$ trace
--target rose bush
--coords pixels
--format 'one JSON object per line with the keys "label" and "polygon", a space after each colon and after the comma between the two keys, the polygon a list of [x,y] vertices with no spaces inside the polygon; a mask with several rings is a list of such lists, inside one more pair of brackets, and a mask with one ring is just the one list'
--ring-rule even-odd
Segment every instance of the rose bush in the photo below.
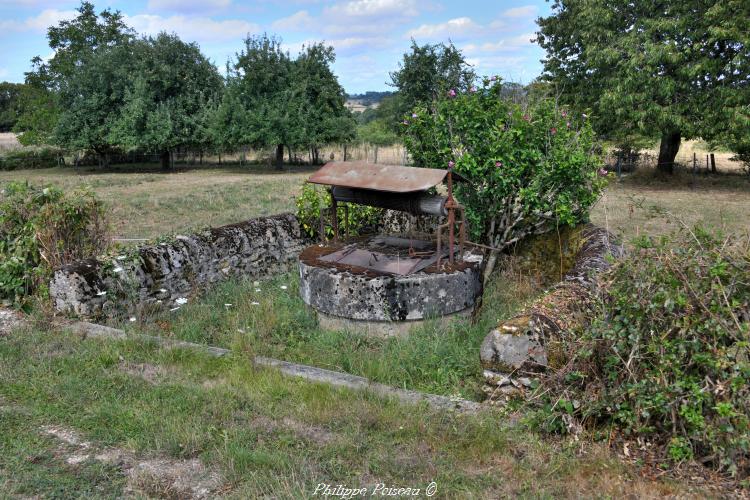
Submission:
{"label": "rose bush", "polygon": [[450,90],[428,108],[417,108],[403,123],[405,144],[416,166],[442,168],[451,167],[469,182],[456,184],[456,197],[466,208],[472,237],[501,250],[529,235],[542,233],[561,225],[574,225],[586,219],[589,208],[596,201],[605,182],[597,170],[603,165],[596,146],[592,129],[585,116],[572,116],[550,99],[537,99],[521,105],[503,97],[503,86],[498,78],[484,78],[482,87],[473,87],[465,94]]}

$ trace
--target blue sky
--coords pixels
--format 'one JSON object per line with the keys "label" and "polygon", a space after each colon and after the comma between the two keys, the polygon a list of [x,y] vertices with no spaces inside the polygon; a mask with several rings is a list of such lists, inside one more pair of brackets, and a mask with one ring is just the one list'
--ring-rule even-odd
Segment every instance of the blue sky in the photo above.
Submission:
{"label": "blue sky", "polygon": [[[525,84],[540,74],[543,51],[529,40],[536,29],[535,18],[549,13],[550,4],[542,0],[478,1],[400,0],[294,0],[286,1],[258,0],[251,2],[236,0],[101,0],[95,3],[98,11],[108,7],[122,11],[128,24],[143,34],[154,34],[160,31],[175,32],[184,40],[197,42],[203,51],[222,71],[226,61],[242,47],[242,40],[248,34],[271,33],[279,35],[292,54],[296,54],[303,43],[324,40],[336,49],[337,59],[334,68],[340,82],[350,94],[370,90],[387,90],[388,73],[396,68],[412,37],[420,43],[453,40],[480,75],[497,74],[508,80]],[[46,41],[46,28],[64,19],[74,17],[79,1],[27,0],[0,0],[0,80],[20,82],[31,58],[37,55],[46,58],[53,54]]]}

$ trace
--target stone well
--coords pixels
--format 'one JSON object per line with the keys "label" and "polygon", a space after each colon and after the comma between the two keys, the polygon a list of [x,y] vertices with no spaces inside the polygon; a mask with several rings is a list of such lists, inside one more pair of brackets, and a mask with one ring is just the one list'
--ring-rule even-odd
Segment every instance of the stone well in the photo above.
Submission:
{"label": "stone well", "polygon": [[[410,257],[409,247],[415,242],[409,242],[408,247],[396,238],[370,237],[346,244],[331,242],[310,246],[301,253],[299,266],[301,295],[305,303],[317,311],[321,327],[328,329],[343,329],[380,337],[408,334],[411,328],[429,319],[446,320],[458,315],[467,315],[471,313],[482,291],[481,272],[481,255],[467,253],[453,264],[443,260],[439,268],[433,258],[419,257],[435,253],[429,242],[420,242],[419,254]],[[370,267],[376,260],[380,265]]]}

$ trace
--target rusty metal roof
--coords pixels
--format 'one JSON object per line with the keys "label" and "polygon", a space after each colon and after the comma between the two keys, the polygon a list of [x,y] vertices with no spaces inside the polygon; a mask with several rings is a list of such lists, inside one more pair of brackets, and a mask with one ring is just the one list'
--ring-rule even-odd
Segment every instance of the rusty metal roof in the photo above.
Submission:
{"label": "rusty metal roof", "polygon": [[367,163],[363,161],[355,162],[330,162],[326,164],[311,176],[307,181],[312,183],[399,193],[423,191],[440,184],[447,175],[448,170]]}

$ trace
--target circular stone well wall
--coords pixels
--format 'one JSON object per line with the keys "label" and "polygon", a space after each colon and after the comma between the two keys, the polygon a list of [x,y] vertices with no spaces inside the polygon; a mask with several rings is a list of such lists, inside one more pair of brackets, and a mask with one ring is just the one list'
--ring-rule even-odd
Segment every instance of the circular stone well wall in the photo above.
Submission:
{"label": "circular stone well wall", "polygon": [[379,274],[367,269],[348,266],[342,266],[318,260],[325,252],[321,246],[315,245],[303,251],[300,257],[300,290],[303,301],[318,312],[322,327],[332,329],[348,329],[378,336],[400,335],[407,333],[409,329],[427,319],[444,318],[462,314],[468,314],[472,311],[481,292],[481,256],[476,256],[439,270],[429,268],[413,274],[405,275]]}

